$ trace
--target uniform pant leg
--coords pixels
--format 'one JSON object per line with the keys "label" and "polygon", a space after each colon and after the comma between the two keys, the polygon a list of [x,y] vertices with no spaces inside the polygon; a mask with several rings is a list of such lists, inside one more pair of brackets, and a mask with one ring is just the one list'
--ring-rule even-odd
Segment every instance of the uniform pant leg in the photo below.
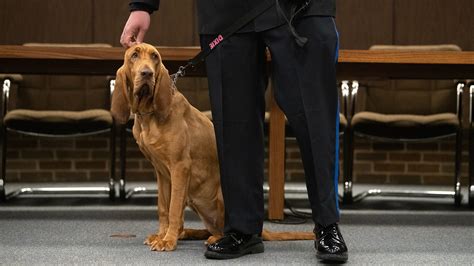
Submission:
{"label": "uniform pant leg", "polygon": [[[257,33],[242,33],[233,35],[216,48],[206,59],[206,63],[212,112],[218,150],[222,189],[225,206],[225,232],[236,231],[248,234],[257,234],[261,232],[264,218],[263,185],[264,163],[263,121],[265,108],[264,96],[267,80],[265,73],[265,47]],[[206,46],[216,36],[201,35],[201,46]]]}
{"label": "uniform pant leg", "polygon": [[339,221],[339,213],[337,199],[338,159],[339,155],[338,132],[339,122],[338,99],[335,68],[338,46],[338,37],[334,22],[332,17],[323,17],[313,16],[302,18],[295,22],[295,28],[300,35],[308,38],[308,41],[304,47],[298,47],[286,24],[263,33],[264,39],[272,54],[272,71],[275,99],[286,115],[298,141],[305,171],[306,183],[315,223],[326,225]]}

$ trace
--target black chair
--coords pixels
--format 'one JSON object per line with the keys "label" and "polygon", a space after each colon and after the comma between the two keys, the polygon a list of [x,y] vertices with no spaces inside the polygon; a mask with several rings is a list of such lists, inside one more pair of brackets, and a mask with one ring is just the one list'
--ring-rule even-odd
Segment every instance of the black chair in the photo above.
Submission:
{"label": "black chair", "polygon": [[[110,91],[108,81],[105,77],[61,76],[27,75],[23,76],[16,75],[14,76],[3,76],[1,127],[2,134],[0,144],[1,159],[0,192],[0,201],[4,201],[23,194],[65,194],[70,195],[81,194],[105,194],[111,199],[115,199],[115,128],[112,116],[110,112]],[[80,137],[108,132],[110,140],[110,148],[109,175],[105,186],[98,186],[22,188],[7,194],[5,194],[7,158],[7,138],[8,132],[12,132],[39,137],[60,138]],[[105,44],[26,44],[30,45],[65,46],[74,47],[111,47]]]}
{"label": "black chair", "polygon": [[[436,86],[431,84],[433,88],[425,87],[427,83],[435,81],[391,81],[383,81],[390,88],[373,86],[359,87],[358,82],[353,83],[349,126],[346,132],[347,152],[344,174],[344,188],[343,203],[349,203],[356,202],[368,196],[401,196],[424,197],[447,197],[454,198],[455,205],[459,206],[462,198],[460,173],[462,146],[462,101],[463,83],[456,84],[451,81],[438,82]],[[383,191],[379,189],[372,189],[354,196],[352,191],[353,183],[353,164],[354,142],[357,137],[364,137],[381,141],[398,142],[414,142],[433,141],[450,136],[456,136],[455,163],[455,168],[453,184],[453,191]],[[442,45],[438,46],[374,46],[370,49],[379,50],[395,49],[406,50],[436,50],[459,51],[460,47],[453,45]],[[403,88],[399,85],[403,82],[411,84]],[[419,87],[409,83],[424,83]],[[357,102],[363,88],[361,102]],[[359,111],[355,111],[356,105],[361,106]]]}

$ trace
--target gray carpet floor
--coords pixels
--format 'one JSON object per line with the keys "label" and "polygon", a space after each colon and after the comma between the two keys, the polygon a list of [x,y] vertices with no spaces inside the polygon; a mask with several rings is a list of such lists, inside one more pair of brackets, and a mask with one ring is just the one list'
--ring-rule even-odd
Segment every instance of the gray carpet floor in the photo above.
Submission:
{"label": "gray carpet floor", "polygon": [[[5,204],[0,204],[0,265],[187,265],[308,265],[321,264],[316,259],[312,241],[265,242],[265,253],[224,261],[214,261],[205,259],[203,255],[205,248],[203,241],[179,241],[177,250],[173,252],[151,252],[143,243],[144,238],[157,228],[155,199],[137,197],[125,203],[118,202],[112,203],[105,199],[49,198],[34,198],[25,197],[12,200]],[[373,198],[349,207],[342,206],[340,226],[349,248],[349,260],[347,265],[474,265],[474,211],[467,208],[465,203],[461,208],[452,207],[452,200],[419,200],[379,199]],[[313,227],[311,222],[291,217],[288,209],[285,222],[304,222],[300,224],[278,224],[266,220],[264,228],[277,231],[311,231]],[[195,228],[202,228],[201,221],[190,211],[186,211],[186,227]],[[289,204],[296,207],[301,211],[307,211],[307,201],[301,199],[289,200]],[[110,237],[117,234],[128,237]]]}

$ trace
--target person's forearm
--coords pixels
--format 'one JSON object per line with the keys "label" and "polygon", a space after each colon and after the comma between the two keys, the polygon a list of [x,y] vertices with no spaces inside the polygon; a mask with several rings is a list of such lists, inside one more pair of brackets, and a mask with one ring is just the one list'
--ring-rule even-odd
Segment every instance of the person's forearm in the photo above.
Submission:
{"label": "person's forearm", "polygon": [[130,10],[131,11],[137,11],[135,10],[145,11],[149,13],[150,14],[159,9],[160,0],[131,0],[129,4]]}

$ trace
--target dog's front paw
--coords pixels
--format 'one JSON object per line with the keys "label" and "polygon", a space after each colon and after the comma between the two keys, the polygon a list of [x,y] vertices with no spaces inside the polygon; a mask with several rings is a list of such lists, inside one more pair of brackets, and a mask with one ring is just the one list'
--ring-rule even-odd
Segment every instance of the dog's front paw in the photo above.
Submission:
{"label": "dog's front paw", "polygon": [[144,242],[144,245],[152,246],[155,242],[160,241],[164,238],[164,235],[160,234],[150,234],[152,235],[148,235]]}
{"label": "dog's front paw", "polygon": [[155,241],[151,246],[150,249],[153,251],[172,251],[176,249],[177,245],[177,240],[166,240],[162,239],[164,240]]}

